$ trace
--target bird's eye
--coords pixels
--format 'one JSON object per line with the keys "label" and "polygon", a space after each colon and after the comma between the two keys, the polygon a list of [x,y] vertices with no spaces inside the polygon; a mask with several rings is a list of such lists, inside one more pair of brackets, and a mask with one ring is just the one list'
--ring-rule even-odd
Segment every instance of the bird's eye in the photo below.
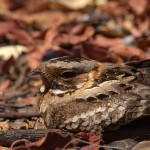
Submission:
{"label": "bird's eye", "polygon": [[76,73],[71,71],[66,71],[68,72],[63,72],[61,75],[62,78],[66,79],[70,79],[76,76]]}

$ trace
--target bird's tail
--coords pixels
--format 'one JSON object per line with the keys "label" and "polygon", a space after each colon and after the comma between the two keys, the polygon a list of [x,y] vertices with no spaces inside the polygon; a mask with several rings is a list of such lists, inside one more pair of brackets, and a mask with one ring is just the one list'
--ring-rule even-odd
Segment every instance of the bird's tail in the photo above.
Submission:
{"label": "bird's tail", "polygon": [[[142,81],[140,81],[141,86],[139,86],[137,93],[139,95],[141,95],[140,104],[142,106],[138,106],[140,108],[138,109],[137,109],[139,114],[142,113],[142,116],[150,116],[150,59],[147,60],[134,62],[130,62],[125,65],[132,66],[137,69],[141,72],[143,77]],[[131,106],[131,109],[135,109],[134,108],[135,107],[137,107],[135,103],[133,106],[134,107],[132,108]]]}
{"label": "bird's tail", "polygon": [[140,71],[143,75],[143,80],[141,84],[147,85],[150,86],[150,59],[147,60],[134,62],[130,62],[125,65],[136,67],[134,68],[136,68],[140,70]]}

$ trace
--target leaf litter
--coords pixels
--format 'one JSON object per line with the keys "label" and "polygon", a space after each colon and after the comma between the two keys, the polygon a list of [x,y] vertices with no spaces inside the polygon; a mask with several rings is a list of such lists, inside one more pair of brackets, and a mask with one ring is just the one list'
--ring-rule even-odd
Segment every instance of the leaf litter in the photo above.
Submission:
{"label": "leaf litter", "polygon": [[[134,136],[123,136],[123,132],[121,135],[116,132],[105,133],[102,135],[96,135],[89,133],[79,133],[75,135],[67,132],[52,130],[46,130],[45,135],[37,133],[36,138],[32,138],[30,131],[35,128],[40,116],[37,111],[36,104],[36,95],[38,92],[42,82],[37,78],[31,78],[30,71],[38,65],[42,61],[61,56],[73,56],[90,58],[104,62],[122,63],[137,60],[142,60],[150,58],[150,16],[148,15],[150,12],[150,1],[146,0],[121,0],[115,1],[111,0],[103,1],[99,0],[93,1],[76,1],[76,7],[66,0],[46,0],[48,1],[43,0],[34,2],[33,0],[21,1],[2,0],[0,8],[0,94],[0,139],[3,139],[4,133],[8,133],[14,130],[19,132],[20,131],[27,131],[28,135],[24,137],[10,140],[0,141],[1,149],[14,149],[19,150],[30,149],[32,150],[37,149],[41,150],[50,149],[80,149],[84,150],[111,149],[114,147],[118,147],[120,149],[127,149],[126,146],[135,148],[137,143],[148,139],[148,131],[144,132],[145,128],[144,129],[140,128],[143,132],[135,134]],[[41,130],[44,129],[43,122],[38,121],[41,125]],[[128,131],[129,127],[128,127],[119,130]],[[18,50],[15,49],[18,45]],[[128,133],[133,131],[129,130]]]}

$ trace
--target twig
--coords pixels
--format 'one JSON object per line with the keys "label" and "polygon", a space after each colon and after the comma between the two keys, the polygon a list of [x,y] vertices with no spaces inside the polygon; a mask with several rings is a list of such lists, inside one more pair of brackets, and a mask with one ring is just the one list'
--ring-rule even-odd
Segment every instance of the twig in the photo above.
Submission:
{"label": "twig", "polygon": [[12,99],[18,98],[19,97],[23,97],[30,93],[32,91],[28,90],[26,91],[18,91],[10,93],[8,95],[1,98],[0,99],[5,100],[3,101],[8,101]]}
{"label": "twig", "polygon": [[0,118],[8,118],[12,119],[25,118],[38,117],[42,116],[37,112],[28,113],[24,113],[12,112],[8,113],[4,112],[6,113],[0,113]]}

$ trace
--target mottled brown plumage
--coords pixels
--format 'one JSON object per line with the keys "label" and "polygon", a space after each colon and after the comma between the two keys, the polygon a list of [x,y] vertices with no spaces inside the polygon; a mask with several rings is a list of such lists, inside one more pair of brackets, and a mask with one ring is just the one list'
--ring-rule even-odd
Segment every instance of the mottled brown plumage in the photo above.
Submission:
{"label": "mottled brown plumage", "polygon": [[139,62],[133,62],[126,64],[120,64],[122,65],[107,63],[101,63],[97,61],[89,59],[81,58],[60,57],[60,58],[53,59],[43,63],[31,73],[36,74],[40,74],[43,84],[37,97],[38,101],[39,110],[43,115],[44,120],[47,128],[56,128],[65,129],[76,132],[80,131],[89,132],[99,133],[104,130],[112,127],[117,125],[118,126],[125,124],[137,118],[142,116],[146,113],[149,113],[150,93],[150,60],[147,60]]}

